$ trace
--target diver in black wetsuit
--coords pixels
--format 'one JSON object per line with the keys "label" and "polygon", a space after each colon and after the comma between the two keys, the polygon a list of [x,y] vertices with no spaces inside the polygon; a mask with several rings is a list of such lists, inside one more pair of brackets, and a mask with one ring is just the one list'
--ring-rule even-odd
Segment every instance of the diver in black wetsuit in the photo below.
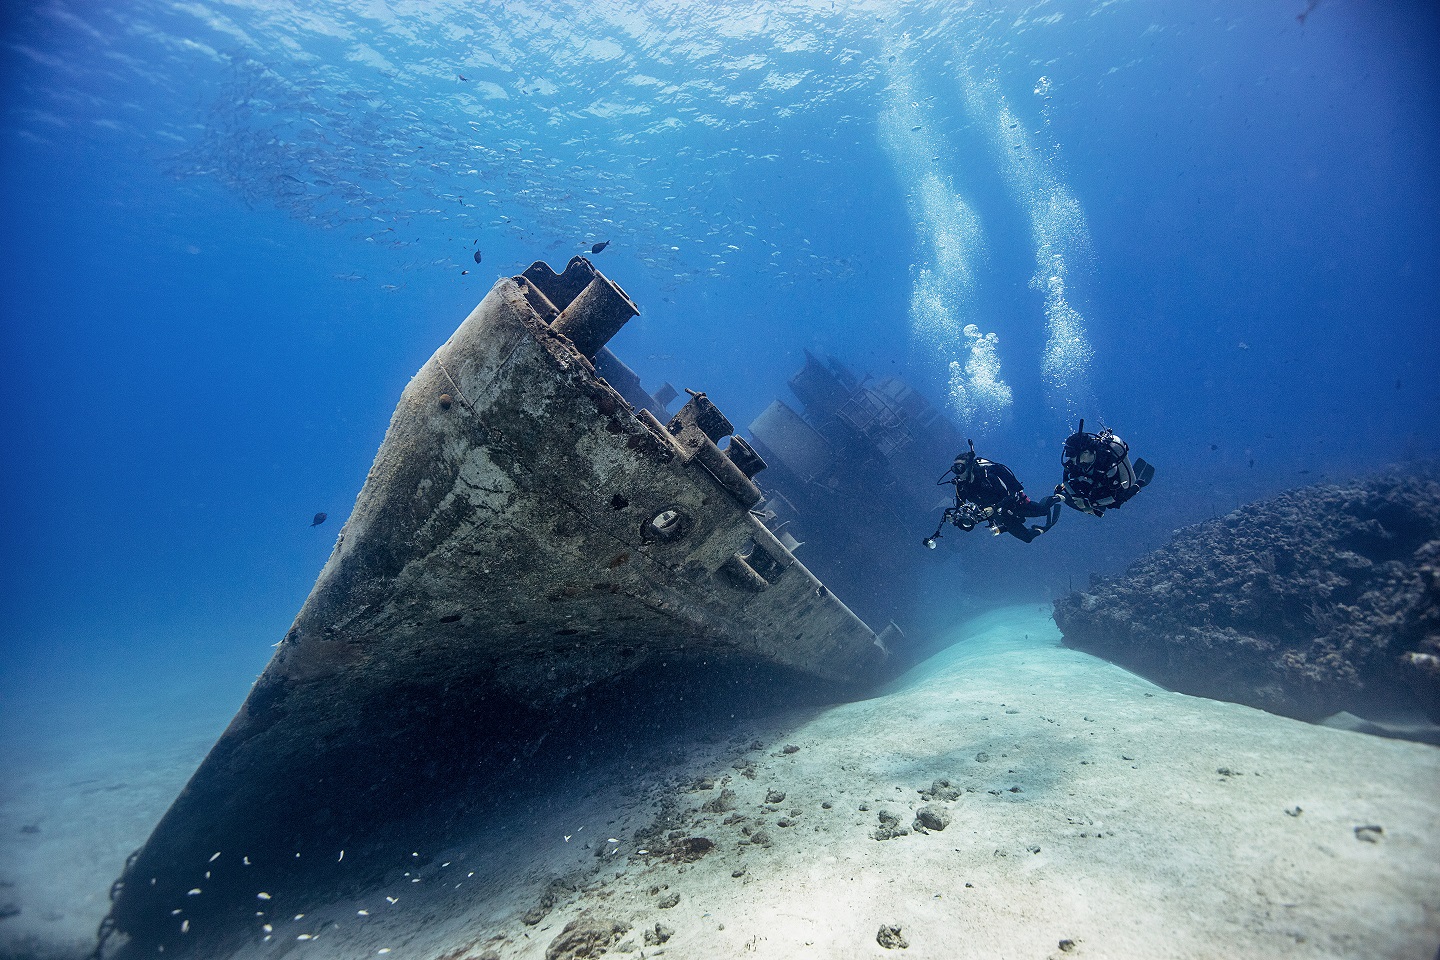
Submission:
{"label": "diver in black wetsuit", "polygon": [[1153,479],[1155,468],[1142,458],[1130,465],[1128,444],[1106,427],[1100,434],[1085,433],[1083,418],[1076,432],[1065,441],[1062,456],[1062,483],[1055,488],[1056,497],[1075,509],[1098,517],[1103,515],[1106,509],[1117,508],[1134,496]]}
{"label": "diver in black wetsuit", "polygon": [[[957,456],[950,470],[937,483],[954,485],[956,501],[954,507],[947,508],[935,533],[923,542],[932,550],[945,525],[949,523],[969,532],[980,522],[988,523],[995,535],[1005,532],[1027,543],[1051,528],[1059,518],[1061,498],[1057,495],[1047,497],[1037,502],[1030,499],[1011,470],[1004,465],[976,456],[973,441],[969,441],[969,449]],[[1048,521],[1042,526],[1027,526],[1025,519],[1046,516]]]}

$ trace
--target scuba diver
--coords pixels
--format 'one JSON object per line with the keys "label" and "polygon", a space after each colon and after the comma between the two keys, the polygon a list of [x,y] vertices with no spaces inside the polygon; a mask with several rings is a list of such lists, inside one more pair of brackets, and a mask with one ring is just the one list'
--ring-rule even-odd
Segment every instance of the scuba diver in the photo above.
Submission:
{"label": "scuba diver", "polygon": [[[933,550],[944,526],[948,523],[968,532],[979,523],[987,523],[995,536],[1006,532],[1027,543],[1051,528],[1059,518],[1061,497],[1057,495],[1046,497],[1038,502],[1030,500],[1011,470],[1004,465],[977,456],[971,439],[968,450],[957,456],[951,468],[936,484],[953,484],[955,491],[955,505],[946,509],[934,534],[924,540],[925,546]],[[1025,519],[1046,516],[1048,521],[1042,526],[1028,526]]]}
{"label": "scuba diver", "polygon": [[1076,432],[1065,440],[1062,456],[1062,483],[1055,487],[1056,497],[1078,511],[1102,517],[1106,509],[1117,508],[1134,496],[1153,479],[1155,468],[1141,457],[1132,467],[1128,457],[1128,445],[1106,427],[1100,434],[1085,433],[1083,418]]}

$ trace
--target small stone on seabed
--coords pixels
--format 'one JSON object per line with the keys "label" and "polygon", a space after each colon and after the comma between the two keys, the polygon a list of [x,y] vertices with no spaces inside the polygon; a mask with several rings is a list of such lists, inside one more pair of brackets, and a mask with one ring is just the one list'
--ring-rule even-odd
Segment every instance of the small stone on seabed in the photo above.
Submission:
{"label": "small stone on seabed", "polygon": [[948,811],[942,806],[933,804],[921,807],[915,814],[915,827],[929,830],[940,831],[945,829],[951,821],[951,817]]}
{"label": "small stone on seabed", "polygon": [[878,944],[884,948],[889,949],[899,948],[903,949],[908,948],[908,941],[903,937],[902,928],[898,925],[882,925],[879,929],[876,938]]}

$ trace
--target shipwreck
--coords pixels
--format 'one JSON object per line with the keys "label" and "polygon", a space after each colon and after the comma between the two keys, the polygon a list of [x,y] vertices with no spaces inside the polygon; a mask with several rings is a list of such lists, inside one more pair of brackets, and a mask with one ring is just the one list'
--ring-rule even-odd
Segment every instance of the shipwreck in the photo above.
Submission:
{"label": "shipwreck", "polygon": [[768,463],[766,510],[772,529],[841,595],[853,598],[857,613],[873,622],[897,622],[905,626],[909,654],[924,647],[922,620],[944,585],[934,582],[935,566],[918,541],[946,501],[933,480],[963,446],[964,439],[943,413],[901,378],[859,376],[834,357],[820,358],[806,350],[804,366],[789,380],[790,391],[799,402],[799,410],[777,398],[748,426],[753,445]]}
{"label": "shipwreck", "polygon": [[882,679],[893,626],[878,635],[803,566],[769,527],[754,477],[766,464],[704,393],[693,392],[674,416],[665,413],[674,389],[652,395],[605,344],[638,311],[624,291],[578,256],[560,274],[538,261],[521,275],[502,279],[406,386],[357,502],[307,600],[237,714],[112,889],[112,910],[100,930],[99,956],[220,955],[244,918],[252,938],[258,893],[305,882],[304,864],[346,856],[351,884],[387,867],[392,852],[366,838],[377,824],[415,808],[456,765],[475,765],[542,734],[566,702],[649,665],[668,662],[752,664],[834,685],[839,696]]}

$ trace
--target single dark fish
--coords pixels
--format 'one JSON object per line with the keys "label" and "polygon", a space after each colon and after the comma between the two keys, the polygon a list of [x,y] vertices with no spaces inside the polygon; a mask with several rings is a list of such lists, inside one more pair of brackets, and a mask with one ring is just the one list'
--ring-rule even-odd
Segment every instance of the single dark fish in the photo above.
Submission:
{"label": "single dark fish", "polygon": [[609,245],[609,240],[592,245],[590,252],[593,254],[597,254],[601,252]]}
{"label": "single dark fish", "polygon": [[317,526],[325,522],[327,518],[327,514],[323,512],[318,512],[314,517],[311,525],[312,527]]}
{"label": "single dark fish", "polygon": [[482,262],[482,253],[477,250],[473,254],[474,263],[478,264]]}

